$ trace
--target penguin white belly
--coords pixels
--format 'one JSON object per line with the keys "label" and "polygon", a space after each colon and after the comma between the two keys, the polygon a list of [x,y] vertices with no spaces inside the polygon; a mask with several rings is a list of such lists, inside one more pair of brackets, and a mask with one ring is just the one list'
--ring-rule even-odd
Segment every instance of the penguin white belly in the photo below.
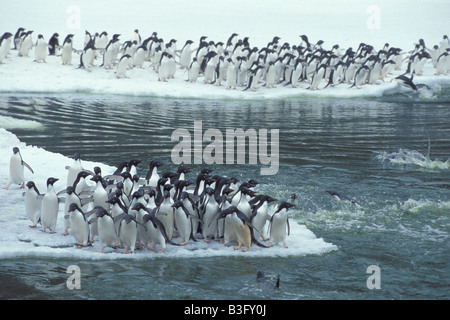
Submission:
{"label": "penguin white belly", "polygon": [[216,237],[217,235],[217,229],[218,225],[217,223],[216,216],[219,210],[219,208],[217,204],[210,204],[208,203],[205,209],[205,212],[203,218],[204,224],[203,222],[202,228],[203,236],[205,241],[207,241],[208,236],[212,237]]}
{"label": "penguin white belly", "polygon": [[129,58],[122,58],[119,62],[118,67],[117,65],[116,77],[119,78],[127,77],[126,75],[126,71],[128,70],[130,63],[130,62]]}
{"label": "penguin white belly", "polygon": [[187,46],[182,52],[180,56],[180,64],[182,68],[188,68],[190,64],[191,60],[191,51],[190,47]]}
{"label": "penguin white belly", "polygon": [[182,208],[179,208],[175,210],[174,218],[175,220],[175,224],[181,238],[181,243],[180,241],[179,245],[183,245],[187,243],[189,241],[191,233],[191,219],[188,217],[186,215]]}
{"label": "penguin white belly", "polygon": [[23,166],[21,158],[19,154],[14,154],[11,156],[10,163],[10,175],[9,184],[7,185],[14,184],[22,184],[25,182],[24,173],[24,166]]}
{"label": "penguin white belly", "polygon": [[256,232],[255,231],[255,236],[258,235],[264,240],[268,240],[265,237],[265,227],[267,222],[270,218],[270,217],[267,213],[267,208],[265,208],[261,207],[251,221],[254,228]]}
{"label": "penguin white belly", "polygon": [[212,83],[214,76],[215,66],[213,60],[212,60],[207,63],[207,64],[204,75],[204,83],[207,84]]}
{"label": "penguin white belly", "polygon": [[237,206],[237,209],[241,211],[249,218],[250,218],[251,214],[251,209],[250,205],[247,200],[246,196],[242,196],[240,201]]}
{"label": "penguin white belly", "polygon": [[280,212],[280,213],[275,214],[271,223],[270,232],[270,242],[276,242],[274,243],[283,242],[284,245],[285,244],[287,235],[287,214],[285,213]]}
{"label": "penguin white belly", "polygon": [[125,247],[125,249],[124,253],[128,253],[128,249],[129,250],[133,253],[134,253],[135,246],[137,238],[137,230],[136,223],[133,221],[129,222],[131,223],[126,223],[125,219],[123,219],[120,224],[120,239],[123,243]]}
{"label": "penguin white belly", "polygon": [[142,49],[139,49],[135,52],[133,60],[133,65],[136,67],[143,68],[143,66],[145,59],[146,51],[141,48]]}
{"label": "penguin white belly", "polygon": [[67,64],[71,65],[72,63],[72,46],[69,44],[67,44],[63,46],[63,47],[61,55],[62,63],[63,65]]}
{"label": "penguin white belly", "polygon": [[236,88],[236,70],[233,64],[231,62],[227,70],[227,89]]}
{"label": "penguin white belly", "polygon": [[381,73],[381,63],[377,63],[372,69],[370,72],[368,82],[369,84],[373,84],[376,83],[377,80],[379,80]]}
{"label": "penguin white belly", "polygon": [[[65,235],[68,234],[68,230],[70,227],[70,221],[69,208],[72,203],[76,203],[80,208],[82,207],[81,204],[80,199],[74,193],[70,193],[66,198],[64,206],[64,215]],[[67,219],[66,216],[69,216]]]}
{"label": "penguin white belly", "polygon": [[169,77],[169,71],[170,67],[168,61],[165,61],[168,59],[164,59],[159,68],[158,75],[159,73],[159,81],[161,81],[166,82]]}
{"label": "penguin white belly", "polygon": [[148,235],[153,243],[153,247],[149,249],[151,250],[155,250],[156,244],[157,244],[161,245],[162,249],[161,248],[160,253],[164,251],[166,246],[166,242],[164,237],[159,229],[154,227],[151,221],[150,221],[144,226],[146,226]]}
{"label": "penguin white belly", "polygon": [[30,51],[32,47],[32,43],[31,36],[27,36],[22,43],[19,50],[19,56],[28,56]]}
{"label": "penguin white belly", "polygon": [[164,226],[168,239],[172,239],[173,232],[174,226],[174,217],[173,208],[172,208],[170,203],[164,203],[168,201],[164,201],[161,205],[157,214],[157,218],[161,221]]}
{"label": "penguin white belly", "polygon": [[191,66],[188,72],[188,81],[192,83],[197,81],[199,74],[199,66],[197,62],[194,62]]}
{"label": "penguin white belly", "polygon": [[168,62],[168,78],[174,79],[173,78],[175,77],[176,67],[176,63],[174,59],[172,57]]}
{"label": "penguin white belly", "polygon": [[224,226],[224,241],[226,246],[229,246],[230,242],[237,242],[237,237],[232,215],[227,215],[225,219]]}
{"label": "penguin white belly", "polygon": [[75,181],[79,172],[83,170],[83,168],[80,162],[81,161],[74,161],[72,165],[69,168],[69,169],[67,177],[67,186],[73,186],[73,184]]}
{"label": "penguin white belly", "polygon": [[41,62],[39,61],[45,62],[47,55],[47,44],[43,41],[38,41],[38,43],[35,48],[35,61],[37,62]]}
{"label": "penguin white belly", "polygon": [[47,192],[42,200],[41,214],[42,232],[49,228],[51,233],[55,233],[56,223],[57,223],[58,209],[58,199],[56,193],[52,192]]}
{"label": "penguin white belly", "polygon": [[312,79],[312,81],[310,89],[313,90],[317,90],[319,85],[323,79],[324,78],[325,70],[324,68],[320,68],[314,75]]}
{"label": "penguin white belly", "polygon": [[275,83],[276,79],[276,71],[271,65],[268,70],[266,76],[266,88],[274,88]]}
{"label": "penguin white belly", "polygon": [[106,215],[98,218],[98,232],[100,247],[100,252],[102,252],[104,247],[113,247],[117,245],[117,240],[116,231],[115,227],[114,222],[111,217],[110,217]]}
{"label": "penguin white belly", "polygon": [[35,189],[28,189],[25,194],[25,202],[26,212],[27,216],[32,223],[31,227],[36,227],[40,217],[41,207],[41,202],[42,200],[37,199],[38,194],[33,190]]}
{"label": "penguin white belly", "polygon": [[74,237],[79,248],[82,246],[87,246],[89,241],[89,227],[88,223],[84,218],[82,214],[77,210],[70,212],[70,217],[69,217],[72,233]]}
{"label": "penguin white belly", "polygon": [[297,87],[297,84],[301,75],[303,70],[301,66],[299,66],[292,72],[291,77],[291,84],[293,88]]}

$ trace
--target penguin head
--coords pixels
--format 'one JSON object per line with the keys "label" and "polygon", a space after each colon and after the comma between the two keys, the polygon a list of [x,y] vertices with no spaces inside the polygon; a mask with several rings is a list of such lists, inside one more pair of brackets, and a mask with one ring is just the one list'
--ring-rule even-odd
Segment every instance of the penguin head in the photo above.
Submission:
{"label": "penguin head", "polygon": [[75,160],[80,160],[81,157],[79,153],[75,152],[77,153],[75,153],[71,156],[68,157],[71,158]]}
{"label": "penguin head", "polygon": [[177,173],[179,174],[183,173],[186,174],[192,171],[190,168],[184,166],[180,166],[179,168],[178,166]]}
{"label": "penguin head", "polygon": [[295,205],[288,202],[287,201],[283,201],[278,207],[277,211],[274,213],[277,213],[284,209],[287,211],[291,208],[296,206]]}
{"label": "penguin head", "polygon": [[97,174],[93,176],[90,180],[96,182],[101,182],[103,180],[101,176]]}
{"label": "penguin head", "polygon": [[26,185],[27,188],[30,189],[35,188],[35,183],[32,181],[28,181]]}
{"label": "penguin head", "polygon": [[20,153],[20,151],[18,147],[15,147],[12,149],[14,154],[16,154]]}
{"label": "penguin head", "polygon": [[266,196],[266,201],[270,203],[270,202],[279,201],[277,199],[269,196]]}
{"label": "penguin head", "polygon": [[74,193],[75,189],[71,186],[67,186],[66,191],[67,194],[72,195],[70,194]]}
{"label": "penguin head", "polygon": [[222,219],[226,217],[226,216],[235,212],[237,212],[238,208],[234,206],[230,206],[230,207],[226,209],[219,212],[219,216],[218,216],[217,220],[220,219]]}
{"label": "penguin head", "polygon": [[81,210],[77,204],[75,203],[71,203],[69,207],[69,210],[67,211],[72,212],[77,210],[81,212]]}
{"label": "penguin head", "polygon": [[94,206],[94,210],[96,210],[96,215],[99,219],[99,217],[104,217],[106,215],[110,215],[107,210],[100,206],[96,206],[95,208]]}
{"label": "penguin head", "polygon": [[171,207],[176,208],[184,207],[183,206],[183,204],[181,200],[176,200],[171,206]]}
{"label": "penguin head", "polygon": [[47,179],[47,186],[52,185],[60,179],[51,177]]}
{"label": "penguin head", "polygon": [[228,195],[235,190],[231,188],[227,186],[227,187],[224,188],[222,192],[223,195]]}
{"label": "penguin head", "polygon": [[210,196],[212,196],[214,193],[214,189],[213,189],[209,187],[208,186],[205,190],[205,193],[209,195]]}
{"label": "penguin head", "polygon": [[150,163],[150,168],[158,167],[156,168],[158,168],[166,164],[157,160],[152,160]]}
{"label": "penguin head", "polygon": [[147,211],[148,213],[148,210],[143,203],[139,202],[135,204],[131,209],[137,211],[142,210],[140,209]]}

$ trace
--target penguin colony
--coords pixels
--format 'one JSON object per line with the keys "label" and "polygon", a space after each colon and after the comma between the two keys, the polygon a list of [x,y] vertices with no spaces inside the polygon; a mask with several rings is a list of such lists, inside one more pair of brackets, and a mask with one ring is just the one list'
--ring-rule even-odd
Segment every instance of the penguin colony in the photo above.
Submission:
{"label": "penguin colony", "polygon": [[18,50],[18,56],[28,56],[34,46],[36,62],[45,62],[47,55],[60,55],[62,64],[72,64],[72,53],[79,54],[79,67],[91,71],[96,64],[95,59],[99,60],[98,67],[108,69],[116,68],[115,74],[117,78],[127,77],[127,70],[134,68],[147,68],[158,74],[158,80],[166,82],[174,78],[177,68],[183,70],[182,75],[189,82],[201,82],[231,89],[256,90],[262,87],[273,88],[277,85],[297,87],[302,83],[307,83],[307,90],[319,90],[330,86],[345,85],[358,88],[367,84],[378,84],[385,81],[394,70],[401,70],[404,64],[408,65],[405,73],[393,79],[414,90],[419,89],[413,82],[413,75],[422,75],[424,66],[427,62],[431,62],[436,75],[450,74],[450,40],[445,34],[441,42],[431,48],[426,47],[424,40],[420,39],[410,52],[391,46],[387,43],[377,51],[371,44],[360,43],[356,51],[351,48],[343,49],[337,43],[330,48],[325,48],[324,41],[311,42],[306,35],[301,35],[298,44],[293,45],[282,41],[276,35],[264,48],[251,47],[248,37],[240,38],[235,32],[224,42],[207,41],[208,36],[202,36],[196,45],[192,40],[187,40],[181,49],[177,49],[177,40],[173,39],[166,43],[155,31],[147,38],[143,39],[136,28],[131,39],[121,42],[119,33],[111,37],[106,31],[92,35],[86,30],[83,50],[74,50],[73,45],[73,34],[67,34],[61,46],[58,32],[46,43],[43,36],[39,33],[37,41],[32,40],[33,32],[20,27],[14,35],[6,31],[0,39],[0,63],[3,63],[11,48]]}
{"label": "penguin colony", "polygon": [[217,241],[227,246],[235,245],[234,250],[248,251],[253,244],[262,247],[270,247],[280,242],[287,249],[286,239],[290,232],[288,210],[295,206],[287,201],[279,201],[267,195],[257,193],[254,189],[259,183],[253,179],[239,184],[239,180],[218,175],[212,175],[213,169],[203,168],[195,178],[195,182],[187,178],[191,170],[184,166],[179,166],[175,172],[167,171],[162,173],[160,168],[166,164],[156,160],[150,161],[146,177],[140,177],[136,172],[141,160],[133,160],[121,163],[111,175],[103,175],[100,168],[96,167],[91,171],[83,168],[79,153],[72,155],[73,163],[65,168],[68,170],[66,187],[56,193],[55,186],[60,179],[53,177],[47,178],[46,193],[40,193],[34,181],[24,182],[23,167],[32,168],[22,160],[19,149],[15,146],[10,161],[10,181],[5,189],[16,183],[27,190],[23,193],[26,215],[32,223],[30,227],[35,228],[40,224],[40,231],[55,233],[60,205],[64,207],[64,236],[72,235],[78,248],[86,247],[98,240],[101,253],[105,247],[122,248],[124,253],[134,253],[136,248],[154,251],[159,245],[159,252],[163,252],[168,244],[181,247],[189,242],[203,242]]}

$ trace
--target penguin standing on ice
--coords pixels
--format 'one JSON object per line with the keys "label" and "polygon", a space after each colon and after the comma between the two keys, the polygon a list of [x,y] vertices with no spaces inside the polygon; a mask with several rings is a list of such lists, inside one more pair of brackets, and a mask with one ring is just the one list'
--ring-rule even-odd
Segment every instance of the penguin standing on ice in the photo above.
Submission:
{"label": "penguin standing on ice", "polygon": [[48,54],[51,55],[56,55],[56,50],[58,49],[59,45],[59,35],[58,33],[54,33],[50,39],[48,45]]}
{"label": "penguin standing on ice", "polygon": [[0,39],[0,64],[2,64],[5,59],[10,51],[12,34],[8,32],[5,32]]}
{"label": "penguin standing on ice", "polygon": [[89,225],[85,214],[79,207],[76,203],[72,203],[69,208],[68,212],[72,233],[76,241],[77,248],[80,249],[89,245],[90,244],[89,239]]}
{"label": "penguin standing on ice", "polygon": [[90,66],[92,63],[94,58],[95,52],[95,47],[92,40],[88,42],[88,43],[84,49],[80,56],[80,64],[78,68],[83,68],[87,70],[89,72],[91,72]]}
{"label": "penguin standing on ice", "polygon": [[192,232],[192,226],[190,214],[183,204],[182,200],[177,200],[172,206],[175,210],[174,215],[174,219],[176,227],[181,238],[181,242],[178,243],[178,245],[183,246],[193,237]]}
{"label": "penguin standing on ice", "polygon": [[21,40],[19,49],[18,56],[28,56],[31,49],[33,45],[32,36],[33,31],[29,30],[31,31],[28,31],[24,34],[21,35]]}
{"label": "penguin standing on ice", "polygon": [[370,69],[367,65],[363,65],[357,70],[354,77],[354,81],[352,86],[350,86],[350,88],[355,87],[359,89],[360,87],[366,83],[368,74],[370,70]]}
{"label": "penguin standing on ice", "polygon": [[27,216],[32,223],[31,228],[35,228],[40,219],[41,206],[42,202],[39,191],[32,180],[26,183],[27,190],[23,194],[25,200],[25,204],[26,212]]}
{"label": "penguin standing on ice", "polygon": [[116,78],[129,78],[126,76],[126,72],[130,66],[132,62],[132,57],[128,54],[124,54],[119,61],[118,66],[117,64]]}
{"label": "penguin standing on ice", "polygon": [[124,254],[128,254],[130,250],[134,254],[137,237],[137,223],[134,217],[129,214],[125,214],[123,218],[120,220],[119,225],[118,236],[122,242],[125,248]]}
{"label": "penguin standing on ice", "polygon": [[73,48],[72,39],[74,35],[72,34],[68,34],[64,40],[61,54],[62,64],[65,65],[67,64],[70,65],[72,64],[72,56]]}
{"label": "penguin standing on ice", "polygon": [[50,233],[56,233],[55,229],[56,227],[58,213],[59,207],[59,200],[53,186],[59,179],[51,177],[47,179],[47,190],[42,200],[41,213],[41,220],[42,226],[41,231],[44,232],[48,229],[50,230]]}
{"label": "penguin standing on ice", "polygon": [[107,247],[115,248],[118,244],[118,241],[116,233],[116,228],[114,222],[114,220],[109,212],[104,208],[100,206],[96,206],[93,210],[95,212],[97,220],[98,230],[99,243],[100,247],[99,252],[103,252],[104,248]]}
{"label": "penguin standing on ice", "polygon": [[14,46],[13,50],[18,50],[20,48],[21,40],[22,40],[21,36],[25,29],[21,27],[19,27],[15,34],[13,39],[14,41]]}
{"label": "penguin standing on ice", "polygon": [[277,210],[272,216],[270,220],[269,228],[270,232],[270,238],[269,247],[273,246],[273,242],[283,242],[283,247],[288,248],[286,242],[286,238],[290,233],[290,228],[288,216],[287,212],[290,208],[294,207],[294,205],[285,201],[279,205]]}
{"label": "penguin standing on ice", "polygon": [[18,147],[14,147],[13,150],[13,154],[11,155],[10,162],[10,174],[9,181],[7,185],[4,189],[8,190],[11,184],[16,184],[21,185],[21,189],[25,187],[24,169],[25,167],[31,171],[31,173],[34,173],[33,169],[23,160]]}
{"label": "penguin standing on ice", "polygon": [[47,52],[47,48],[48,46],[42,34],[39,34],[35,46],[35,62],[39,62],[41,61],[45,63],[46,62]]}

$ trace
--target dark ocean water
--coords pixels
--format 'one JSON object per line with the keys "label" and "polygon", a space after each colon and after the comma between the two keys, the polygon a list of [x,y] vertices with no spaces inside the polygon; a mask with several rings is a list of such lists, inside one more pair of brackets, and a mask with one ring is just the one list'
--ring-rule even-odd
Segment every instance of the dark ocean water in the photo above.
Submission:
{"label": "dark ocean water", "polygon": [[[216,128],[225,134],[227,128],[279,129],[279,169],[276,175],[260,176],[261,164],[210,165],[219,173],[244,179],[254,178],[261,182],[260,190],[280,198],[296,193],[296,206],[289,218],[307,226],[317,236],[337,246],[338,250],[318,255],[282,258],[248,258],[244,257],[167,259],[163,257],[149,261],[74,261],[66,259],[26,258],[0,260],[0,298],[99,299],[328,299],[450,299],[449,259],[450,255],[450,90],[445,88],[439,92],[424,96],[413,94],[394,94],[376,98],[345,99],[305,98],[263,101],[178,100],[147,97],[105,96],[78,94],[0,94],[0,115],[40,122],[44,127],[9,129],[23,142],[69,156],[78,151],[84,159],[116,166],[122,161],[135,158],[142,159],[145,164],[138,172],[144,176],[149,161],[156,158],[172,165],[171,152],[176,143],[170,140],[174,130],[184,128],[193,133],[195,121],[202,121],[203,131]],[[65,284],[67,265],[78,264],[83,271],[83,284],[81,290],[68,290]],[[280,290],[267,290],[256,283],[256,270],[265,270],[267,280],[274,280],[279,273],[281,279]],[[369,290],[367,268],[372,265],[380,267],[381,288]],[[359,205],[337,200],[324,190],[338,191],[355,199]],[[190,166],[197,172],[205,164]]]}

